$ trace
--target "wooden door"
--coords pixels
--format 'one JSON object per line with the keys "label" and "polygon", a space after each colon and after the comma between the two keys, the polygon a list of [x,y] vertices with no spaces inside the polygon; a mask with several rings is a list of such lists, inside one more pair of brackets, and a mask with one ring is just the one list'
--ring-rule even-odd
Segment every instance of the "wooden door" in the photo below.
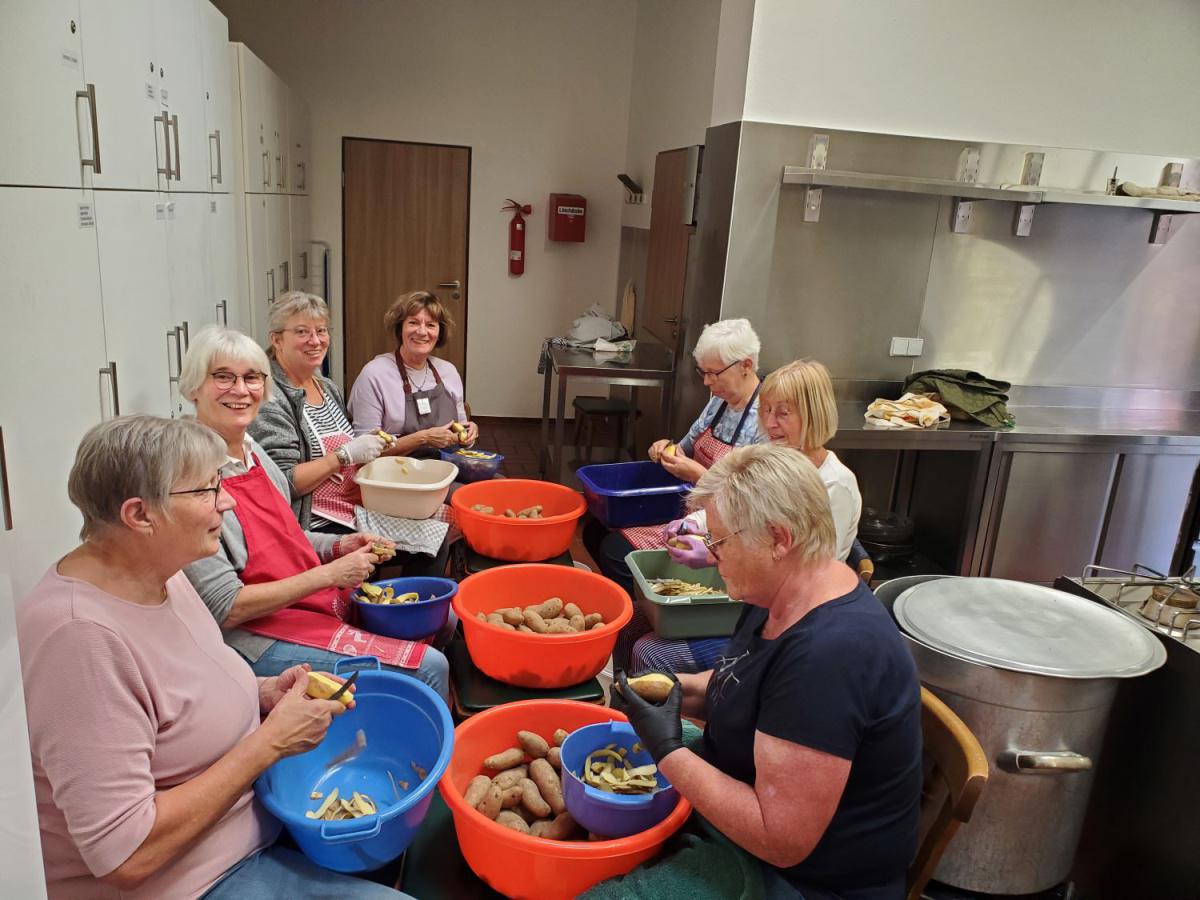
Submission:
{"label": "wooden door", "polygon": [[647,253],[646,296],[639,320],[640,328],[663,344],[679,352],[680,321],[683,303],[689,241],[694,228],[683,222],[684,191],[690,175],[688,162],[689,148],[659,152],[656,159],[652,199],[651,221]]}
{"label": "wooden door", "polygon": [[396,340],[383,329],[383,314],[399,294],[420,289],[434,292],[451,313],[456,325],[448,343],[435,353],[455,365],[466,380],[465,354],[467,323],[467,247],[471,150],[465,147],[346,138],[343,142],[344,341],[345,379],[348,390],[364,365],[379,353],[393,351]]}

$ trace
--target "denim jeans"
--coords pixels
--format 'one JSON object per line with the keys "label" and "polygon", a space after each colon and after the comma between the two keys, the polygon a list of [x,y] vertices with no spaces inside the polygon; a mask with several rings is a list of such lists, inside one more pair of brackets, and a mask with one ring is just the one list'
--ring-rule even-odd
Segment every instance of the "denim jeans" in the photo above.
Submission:
{"label": "denim jeans", "polygon": [[216,885],[203,895],[202,900],[270,900],[281,897],[292,900],[410,900],[410,896],[380,884],[322,868],[297,851],[274,845],[248,857],[230,869]]}

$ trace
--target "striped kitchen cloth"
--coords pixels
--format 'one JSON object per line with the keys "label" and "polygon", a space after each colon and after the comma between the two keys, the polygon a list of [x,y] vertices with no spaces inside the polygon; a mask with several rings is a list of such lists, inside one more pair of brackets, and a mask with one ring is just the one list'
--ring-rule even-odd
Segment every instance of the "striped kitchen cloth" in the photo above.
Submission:
{"label": "striped kitchen cloth", "polygon": [[455,513],[448,505],[443,504],[434,515],[427,519],[417,520],[396,517],[369,510],[361,506],[355,506],[354,513],[356,531],[379,535],[394,541],[398,549],[405,552],[436,555],[443,543],[453,543],[463,536],[457,525]]}

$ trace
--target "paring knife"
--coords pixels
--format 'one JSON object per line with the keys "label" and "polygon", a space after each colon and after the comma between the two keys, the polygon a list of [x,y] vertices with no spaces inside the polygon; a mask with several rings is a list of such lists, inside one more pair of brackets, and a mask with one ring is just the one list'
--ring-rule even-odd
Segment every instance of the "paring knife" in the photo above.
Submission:
{"label": "paring knife", "polygon": [[331,701],[338,701],[350,688],[356,681],[360,670],[355,670],[351,675],[334,694],[327,698]]}

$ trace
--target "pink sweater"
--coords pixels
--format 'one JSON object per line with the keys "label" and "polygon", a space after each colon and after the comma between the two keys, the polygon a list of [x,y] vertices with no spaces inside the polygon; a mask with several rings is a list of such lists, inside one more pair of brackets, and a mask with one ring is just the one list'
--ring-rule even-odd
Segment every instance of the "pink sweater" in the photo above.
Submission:
{"label": "pink sweater", "polygon": [[169,579],[167,600],[153,608],[124,601],[80,580],[59,576],[53,566],[18,609],[17,619],[44,867],[50,897],[191,898],[204,893],[228,868],[274,840],[280,828],[248,790],[223,818],[181,855],[132,892],[121,893],[97,880],[120,866],[145,840],[156,818],[155,794],[199,775],[260,724],[257,678],[236,652],[224,644],[215,621],[182,572]]}
{"label": "pink sweater", "polygon": [[[405,430],[406,406],[403,382],[393,353],[378,355],[365,365],[355,381],[347,403],[352,416],[354,434],[359,435],[382,429],[394,435],[402,435],[417,430],[417,425]],[[454,400],[459,421],[467,421],[464,400],[464,389],[461,377],[452,363],[430,356],[428,364],[435,367],[444,385]],[[429,385],[433,383],[430,374]],[[442,421],[439,425],[450,424]]]}

